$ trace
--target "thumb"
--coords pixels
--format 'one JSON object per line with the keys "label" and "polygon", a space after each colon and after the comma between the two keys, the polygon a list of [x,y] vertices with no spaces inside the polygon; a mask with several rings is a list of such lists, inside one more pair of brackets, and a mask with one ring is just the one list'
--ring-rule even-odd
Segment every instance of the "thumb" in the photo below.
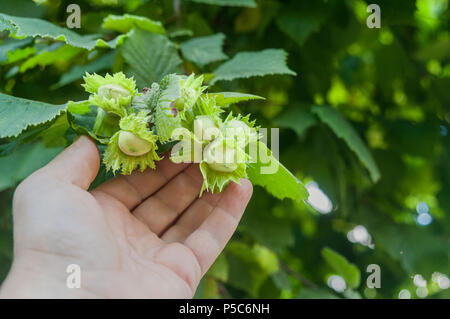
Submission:
{"label": "thumb", "polygon": [[98,172],[100,164],[100,158],[98,149],[95,143],[89,138],[85,136],[81,136],[70,146],[64,150],[55,158],[40,170],[39,174],[41,174],[67,182],[71,183],[83,189],[87,190],[89,186],[95,178]]}

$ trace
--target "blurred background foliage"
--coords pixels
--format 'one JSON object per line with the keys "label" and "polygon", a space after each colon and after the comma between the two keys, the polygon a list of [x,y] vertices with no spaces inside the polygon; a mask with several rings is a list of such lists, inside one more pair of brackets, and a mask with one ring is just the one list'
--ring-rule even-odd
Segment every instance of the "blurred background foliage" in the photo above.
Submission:
{"label": "blurred background foliage", "polygon": [[[449,298],[450,250],[450,136],[450,13],[448,0],[376,0],[381,9],[381,29],[370,29],[366,25],[368,3],[360,0],[88,0],[1,0],[0,12],[13,16],[39,18],[65,28],[68,4],[77,3],[81,6],[81,28],[73,30],[80,34],[111,40],[121,33],[124,41],[113,48],[99,46],[87,49],[44,38],[10,39],[6,30],[0,38],[0,90],[5,94],[56,104],[88,97],[79,84],[84,71],[101,73],[123,71],[134,76],[141,88],[169,72],[206,73],[211,81],[210,91],[237,91],[261,95],[267,99],[233,106],[233,111],[251,112],[263,127],[280,127],[280,161],[305,183],[310,192],[308,203],[276,199],[258,187],[234,238],[201,283],[196,297],[209,298]],[[67,118],[63,115],[49,123],[38,133],[30,128],[17,139],[1,140],[0,177],[0,281],[6,276],[12,257],[12,229],[11,204],[14,188],[22,179],[47,162],[69,143]],[[279,74],[293,73],[280,64],[284,53],[280,50],[281,60],[261,55],[225,68],[223,63],[244,51],[259,52],[268,48],[282,49],[288,54],[287,65],[297,76]],[[102,28],[103,19],[111,14],[122,15],[126,13],[160,21],[161,25],[122,21],[109,29]],[[370,264],[380,265],[381,288],[369,288],[366,283]],[[259,66],[264,70],[274,68],[276,74],[257,78]],[[42,136],[38,143],[26,143],[29,135]],[[234,74],[227,80],[227,71]]]}

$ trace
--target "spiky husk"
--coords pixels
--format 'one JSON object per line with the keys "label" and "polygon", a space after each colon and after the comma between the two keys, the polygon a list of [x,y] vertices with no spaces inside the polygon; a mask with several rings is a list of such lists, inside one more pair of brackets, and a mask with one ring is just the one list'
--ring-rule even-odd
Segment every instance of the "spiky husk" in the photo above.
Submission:
{"label": "spiky husk", "polygon": [[[114,174],[120,170],[123,175],[128,175],[138,168],[143,171],[148,167],[155,169],[155,161],[159,161],[161,159],[156,152],[157,148],[156,144],[158,137],[147,127],[150,117],[147,112],[142,111],[137,114],[132,114],[122,118],[119,124],[121,130],[115,133],[111,138],[103,157],[103,161],[108,171],[112,170]],[[121,131],[126,131],[132,133],[151,144],[152,146],[151,150],[146,154],[139,156],[129,156],[122,152],[119,147],[119,135]]]}
{"label": "spiky husk", "polygon": [[175,101],[174,106],[178,109],[180,117],[183,121],[185,112],[193,107],[197,100],[202,94],[206,87],[207,86],[202,86],[203,80],[203,75],[196,77],[195,78],[195,74],[192,74],[188,77],[180,77],[180,92],[181,96]]}
{"label": "spiky husk", "polygon": [[214,97],[210,97],[204,94],[199,97],[194,105],[191,109],[185,111],[183,115],[183,126],[193,130],[193,125],[194,121],[197,116],[202,116],[207,115],[212,117],[217,123],[220,127],[222,124],[222,120],[220,116],[223,112],[222,108],[217,105]]}
{"label": "spiky husk", "polygon": [[[250,143],[256,142],[260,138],[260,134],[258,132],[259,126],[255,126],[256,120],[250,121],[250,114],[243,116],[240,114],[234,117],[231,111],[223,123],[222,129],[223,133],[226,138],[235,138],[243,148]],[[234,120],[240,121],[248,126],[249,130],[248,132],[244,132],[244,136],[233,136],[233,130],[227,132],[230,126],[230,123]],[[235,132],[239,134],[239,131]],[[230,132],[232,134],[226,134]]]}
{"label": "spiky husk", "polygon": [[220,172],[211,168],[204,157],[200,164],[200,169],[203,176],[203,184],[201,190],[200,197],[205,190],[214,193],[218,193],[222,191],[230,182],[234,182],[239,184],[241,178],[247,178],[246,168],[249,157],[243,150],[237,146],[234,140],[228,139],[221,139],[222,147],[230,146],[235,150],[237,159],[241,159],[237,162],[238,166],[234,171],[230,172]]}
{"label": "spiky husk", "polygon": [[[127,107],[130,105],[133,98],[138,92],[136,88],[136,84],[133,78],[127,78],[121,71],[112,76],[108,74],[104,77],[97,74],[91,74],[87,73],[83,78],[86,83],[82,85],[86,91],[90,93],[89,102],[102,108],[106,111],[114,113],[122,117],[127,114]],[[100,86],[111,84],[119,85],[129,92],[129,96],[121,96],[117,99],[113,98],[107,98],[101,97],[98,93]]]}
{"label": "spiky husk", "polygon": [[203,184],[200,193],[200,197],[205,190],[214,193],[218,193],[222,191],[230,182],[234,182],[240,185],[240,178],[247,178],[246,169],[246,163],[239,163],[237,169],[232,172],[219,172],[211,169],[205,161],[200,162],[200,170],[203,176]]}

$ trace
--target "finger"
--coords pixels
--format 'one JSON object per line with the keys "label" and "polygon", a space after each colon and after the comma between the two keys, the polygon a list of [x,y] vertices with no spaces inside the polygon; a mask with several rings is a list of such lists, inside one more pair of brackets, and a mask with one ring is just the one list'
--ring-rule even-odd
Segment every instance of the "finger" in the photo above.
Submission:
{"label": "finger", "polygon": [[169,158],[166,157],[156,164],[156,169],[148,169],[143,172],[137,171],[134,172],[130,175],[120,175],[104,183],[92,191],[93,196],[98,191],[108,194],[121,202],[130,210],[132,210],[146,198],[158,190],[175,176],[189,166],[189,164],[185,163],[176,164],[171,162]]}
{"label": "finger", "polygon": [[161,237],[166,243],[178,242],[182,242],[194,231],[201,226],[201,225],[212,212],[224,194],[222,191],[222,193],[214,194],[208,192],[205,193],[192,204],[169,229],[167,229]]}
{"label": "finger", "polygon": [[188,247],[193,251],[197,258],[203,274],[207,271],[223,249],[233,234],[252,194],[252,185],[248,180],[242,179],[240,184],[232,183],[228,186],[221,199],[211,213],[201,225],[198,229],[188,236],[184,243]]}
{"label": "finger", "polygon": [[196,257],[188,247],[179,243],[165,244],[153,255],[154,261],[165,266],[170,269],[175,273],[187,284],[189,297],[193,297],[195,293],[196,287],[197,287],[202,275],[200,266]]}
{"label": "finger", "polygon": [[198,197],[203,181],[198,165],[191,165],[180,173],[155,194],[147,199],[133,211],[134,215],[148,226],[150,230],[157,234],[160,234],[177,219],[178,216]]}
{"label": "finger", "polygon": [[61,153],[45,166],[35,173],[39,175],[43,174],[48,177],[52,177],[63,181],[71,183],[81,188],[86,190],[95,178],[98,172],[100,163],[100,158],[98,149],[95,143],[89,138],[85,136],[81,136],[70,146],[65,149]]}

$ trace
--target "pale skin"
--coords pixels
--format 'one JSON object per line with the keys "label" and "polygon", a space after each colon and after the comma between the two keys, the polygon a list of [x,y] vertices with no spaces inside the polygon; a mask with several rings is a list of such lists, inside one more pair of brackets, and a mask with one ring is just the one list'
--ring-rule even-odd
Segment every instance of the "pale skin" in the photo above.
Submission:
{"label": "pale skin", "polygon": [[[89,138],[82,136],[47,165],[34,173],[19,185],[14,196],[13,206],[14,228],[14,260],[9,274],[0,290],[0,297],[5,298],[192,298],[200,280],[224,248],[234,232],[252,194],[251,182],[243,179],[240,185],[231,183],[224,192],[217,194],[204,193],[202,197],[198,197],[202,182],[202,177],[197,164],[173,164],[166,158],[159,162],[156,170],[148,169],[142,173],[136,172],[128,176],[118,176],[88,192],[88,188],[98,173],[100,161],[98,149]],[[67,288],[67,269],[71,263],[81,267],[81,288]]]}

